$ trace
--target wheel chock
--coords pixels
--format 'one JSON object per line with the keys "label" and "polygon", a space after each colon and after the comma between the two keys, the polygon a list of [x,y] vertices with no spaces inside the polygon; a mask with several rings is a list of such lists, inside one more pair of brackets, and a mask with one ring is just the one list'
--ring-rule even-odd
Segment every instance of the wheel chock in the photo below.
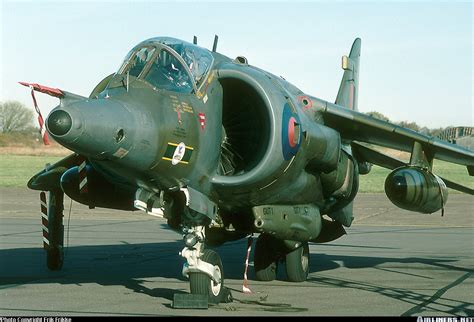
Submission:
{"label": "wheel chock", "polygon": [[176,309],[208,309],[208,296],[200,294],[181,294],[175,293],[173,299],[173,303],[172,307]]}

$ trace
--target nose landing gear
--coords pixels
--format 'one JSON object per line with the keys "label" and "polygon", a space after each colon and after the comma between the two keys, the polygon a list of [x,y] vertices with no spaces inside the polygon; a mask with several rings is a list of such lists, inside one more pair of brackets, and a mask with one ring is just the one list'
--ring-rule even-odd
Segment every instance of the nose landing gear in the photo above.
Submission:
{"label": "nose landing gear", "polygon": [[231,302],[232,298],[228,289],[224,287],[224,271],[220,257],[217,252],[204,248],[204,237],[205,226],[197,226],[184,229],[184,239],[186,246],[181,252],[181,256],[185,258],[186,262],[183,266],[183,276],[189,278],[191,294],[197,294],[207,296],[209,303],[217,304],[223,302]]}

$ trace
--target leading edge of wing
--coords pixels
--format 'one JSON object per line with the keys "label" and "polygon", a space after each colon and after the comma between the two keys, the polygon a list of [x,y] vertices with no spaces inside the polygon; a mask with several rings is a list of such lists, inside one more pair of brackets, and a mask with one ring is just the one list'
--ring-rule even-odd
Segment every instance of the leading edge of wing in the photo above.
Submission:
{"label": "leading edge of wing", "polygon": [[[374,118],[364,114],[328,103],[323,111],[325,124],[339,131],[343,140],[355,140],[400,150],[404,151],[411,152],[415,141],[422,144],[424,150],[429,153],[435,158],[445,161],[467,166],[468,170],[472,170],[474,166],[474,152],[464,148],[417,132],[391,123]],[[474,171],[468,171],[473,175]]]}

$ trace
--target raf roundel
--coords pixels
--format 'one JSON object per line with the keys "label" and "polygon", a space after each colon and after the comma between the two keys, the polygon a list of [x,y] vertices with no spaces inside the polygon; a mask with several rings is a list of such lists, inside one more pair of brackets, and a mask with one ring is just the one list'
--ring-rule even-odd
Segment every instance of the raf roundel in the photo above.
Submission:
{"label": "raf roundel", "polygon": [[288,143],[291,148],[295,148],[298,143],[299,143],[299,139],[297,135],[295,137],[295,128],[297,128],[297,124],[298,124],[295,118],[294,117],[290,117],[288,124]]}
{"label": "raf roundel", "polygon": [[301,143],[301,123],[297,114],[292,111],[288,103],[284,107],[283,111],[282,120],[282,129],[281,136],[282,148],[283,156],[285,160],[289,160],[296,155]]}

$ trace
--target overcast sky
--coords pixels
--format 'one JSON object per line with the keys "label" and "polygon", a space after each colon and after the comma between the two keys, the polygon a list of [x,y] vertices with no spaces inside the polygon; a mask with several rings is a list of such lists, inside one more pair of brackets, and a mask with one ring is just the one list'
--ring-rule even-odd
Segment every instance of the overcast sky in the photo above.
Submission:
{"label": "overcast sky", "polygon": [[[353,40],[357,37],[362,38],[359,109],[364,112],[377,110],[395,121],[409,120],[428,127],[468,125],[473,126],[472,88],[473,46],[472,36],[473,10],[471,1],[463,2],[356,2],[221,2],[97,1],[14,1],[0,0],[1,21],[0,100],[18,100],[32,107],[28,89],[18,85],[18,81],[35,82],[87,96],[100,80],[117,69],[128,51],[141,40],[157,36],[169,36],[191,41],[194,35],[198,36],[199,45],[210,48],[215,34],[219,35],[218,51],[230,57],[242,55],[248,58],[249,63],[284,77],[305,92],[328,101],[334,101],[342,75],[341,56],[348,53]],[[40,107],[45,115],[57,104],[57,100],[38,93]]]}

